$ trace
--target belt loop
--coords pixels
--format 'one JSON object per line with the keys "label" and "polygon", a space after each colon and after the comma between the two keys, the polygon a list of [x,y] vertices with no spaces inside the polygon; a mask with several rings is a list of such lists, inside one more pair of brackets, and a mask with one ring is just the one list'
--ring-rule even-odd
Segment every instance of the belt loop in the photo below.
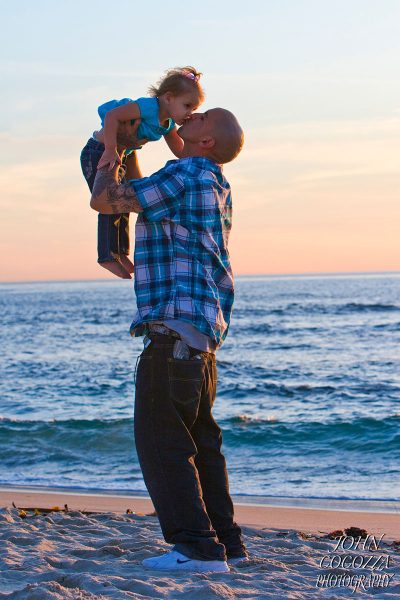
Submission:
{"label": "belt loop", "polygon": [[175,339],[181,339],[180,335],[178,333],[164,325],[160,324],[150,324],[149,327],[150,333],[155,333],[163,335],[174,338]]}

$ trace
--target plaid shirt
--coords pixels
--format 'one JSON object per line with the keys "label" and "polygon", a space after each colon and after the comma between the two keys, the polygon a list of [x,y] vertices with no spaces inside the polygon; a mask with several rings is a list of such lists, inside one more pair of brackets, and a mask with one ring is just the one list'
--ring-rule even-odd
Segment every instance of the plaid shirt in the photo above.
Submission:
{"label": "plaid shirt", "polygon": [[135,290],[138,309],[131,327],[131,335],[138,336],[148,333],[148,322],[169,319],[178,319],[192,324],[202,333],[207,334],[219,347],[225,339],[229,326],[234,294],[233,278],[227,245],[231,224],[232,208],[230,186],[222,173],[221,166],[206,158],[194,157],[168,161],[165,167],[151,176],[130,182],[144,211],[138,215],[136,224],[134,261]]}

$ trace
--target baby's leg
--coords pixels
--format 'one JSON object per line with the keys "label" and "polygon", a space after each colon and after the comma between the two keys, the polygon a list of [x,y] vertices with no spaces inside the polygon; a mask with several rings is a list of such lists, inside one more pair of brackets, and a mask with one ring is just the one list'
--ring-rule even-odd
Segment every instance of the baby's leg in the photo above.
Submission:
{"label": "baby's leg", "polygon": [[122,254],[119,256],[119,260],[122,265],[127,272],[129,273],[133,273],[134,271],[134,265],[127,255]]}
{"label": "baby's leg", "polygon": [[[134,266],[129,257],[130,252],[129,245],[129,213],[125,213],[120,215],[120,220],[118,224],[118,248],[119,260],[128,273],[134,273]],[[119,173],[120,182],[125,182],[126,164],[125,165],[126,158],[124,155],[123,159],[123,163],[121,166]]]}
{"label": "baby's leg", "polygon": [[96,173],[97,169],[97,165],[101,157],[104,150],[104,146],[91,138],[88,141],[81,153],[80,158],[81,166],[84,177],[88,185],[90,191],[92,192]]}
{"label": "baby's leg", "polygon": [[[126,279],[131,279],[129,272],[119,260],[119,237],[118,229],[119,223],[118,216],[98,214],[98,261],[100,265],[119,277]],[[81,156],[81,163],[83,174],[92,193],[98,163],[104,151],[104,145],[98,141],[91,138],[82,151]]]}
{"label": "baby's leg", "polygon": [[129,273],[133,273],[134,269],[133,264],[129,258],[129,213],[125,213],[120,215],[119,232],[119,259],[122,264]]}
{"label": "baby's leg", "polygon": [[131,279],[129,272],[120,260],[119,243],[119,231],[121,215],[110,215],[98,214],[98,263],[104,268],[108,270],[112,273],[124,279]]}
{"label": "baby's leg", "polygon": [[111,261],[107,261],[99,263],[101,267],[106,269],[115,275],[123,279],[132,279],[131,275],[122,263],[117,259],[119,258],[115,258]]}

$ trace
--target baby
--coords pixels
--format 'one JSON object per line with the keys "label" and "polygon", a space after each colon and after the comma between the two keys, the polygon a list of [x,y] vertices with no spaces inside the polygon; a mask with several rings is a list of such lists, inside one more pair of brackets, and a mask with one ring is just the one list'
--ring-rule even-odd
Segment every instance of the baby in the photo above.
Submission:
{"label": "baby", "polygon": [[[151,86],[149,90],[150,97],[144,97],[133,100],[126,98],[118,101],[112,100],[100,106],[98,112],[101,119],[102,129],[95,132],[83,149],[81,155],[82,170],[91,192],[97,168],[108,166],[111,170],[116,162],[124,164],[124,159],[134,150],[127,148],[120,159],[121,148],[117,143],[118,133],[125,128],[126,123],[141,119],[140,124],[137,130],[137,138],[142,140],[156,141],[163,137],[176,157],[180,158],[183,146],[183,142],[177,133],[176,125],[182,125],[204,100],[204,94],[199,81],[201,75],[192,66],[169,70],[156,86]],[[98,263],[120,278],[130,278],[133,271],[133,265],[129,258],[129,213],[120,215],[98,215]]]}

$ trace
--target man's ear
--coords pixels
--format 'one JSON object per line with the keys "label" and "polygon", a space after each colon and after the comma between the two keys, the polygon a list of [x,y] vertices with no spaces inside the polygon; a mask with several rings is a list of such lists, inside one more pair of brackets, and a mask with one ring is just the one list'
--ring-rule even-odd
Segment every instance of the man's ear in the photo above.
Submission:
{"label": "man's ear", "polygon": [[211,137],[208,137],[201,140],[200,140],[199,144],[202,148],[207,149],[213,148],[215,145],[215,139]]}

